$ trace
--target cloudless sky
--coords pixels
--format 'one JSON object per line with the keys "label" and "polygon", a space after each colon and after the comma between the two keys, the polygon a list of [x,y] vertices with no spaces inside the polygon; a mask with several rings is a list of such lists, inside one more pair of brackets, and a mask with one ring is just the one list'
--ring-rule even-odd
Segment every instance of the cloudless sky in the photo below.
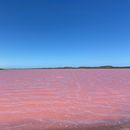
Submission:
{"label": "cloudless sky", "polygon": [[118,65],[116,66],[130,65],[130,0],[0,0],[0,67],[45,67],[68,66],[87,66],[110,65]]}

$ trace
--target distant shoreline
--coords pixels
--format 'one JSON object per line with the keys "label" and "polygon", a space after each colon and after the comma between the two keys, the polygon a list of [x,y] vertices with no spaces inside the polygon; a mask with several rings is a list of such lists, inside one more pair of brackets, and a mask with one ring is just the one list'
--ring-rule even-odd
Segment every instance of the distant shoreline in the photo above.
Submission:
{"label": "distant shoreline", "polygon": [[23,69],[21,70],[28,69],[130,69],[130,66],[98,66],[92,67],[84,66],[81,66],[77,67],[50,67],[36,68],[0,68],[0,70],[16,70]]}

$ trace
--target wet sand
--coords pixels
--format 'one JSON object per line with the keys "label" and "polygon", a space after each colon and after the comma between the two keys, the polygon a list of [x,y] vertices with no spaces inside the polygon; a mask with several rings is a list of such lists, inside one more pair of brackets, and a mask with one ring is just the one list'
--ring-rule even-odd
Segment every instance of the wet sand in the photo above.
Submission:
{"label": "wet sand", "polygon": [[62,69],[53,69],[49,70],[4,70],[0,71],[0,130],[130,130],[130,70],[128,69],[123,70],[119,69],[113,69],[109,70],[101,69],[94,69],[90,70],[84,69]]}

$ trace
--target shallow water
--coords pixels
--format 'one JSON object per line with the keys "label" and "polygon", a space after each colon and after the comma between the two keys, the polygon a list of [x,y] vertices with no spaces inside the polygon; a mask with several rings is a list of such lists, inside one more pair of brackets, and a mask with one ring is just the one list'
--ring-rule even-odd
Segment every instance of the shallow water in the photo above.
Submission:
{"label": "shallow water", "polygon": [[75,128],[82,125],[96,125],[103,124],[107,125],[112,124],[120,124],[126,122],[130,119],[130,69],[107,69],[109,70],[101,69],[89,69],[91,70],[83,69],[50,69],[42,70],[38,70],[4,70],[0,71],[0,130],[22,130],[26,129],[30,130],[35,127],[36,128],[42,128],[48,130],[52,128]]}

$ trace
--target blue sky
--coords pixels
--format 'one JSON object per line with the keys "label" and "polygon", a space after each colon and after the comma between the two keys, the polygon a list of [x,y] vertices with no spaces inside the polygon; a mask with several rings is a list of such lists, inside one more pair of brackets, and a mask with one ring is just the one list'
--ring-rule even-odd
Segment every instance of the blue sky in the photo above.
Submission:
{"label": "blue sky", "polygon": [[119,66],[130,65],[130,0],[0,0],[0,67],[45,67],[68,66],[87,66],[110,65],[115,65]]}

